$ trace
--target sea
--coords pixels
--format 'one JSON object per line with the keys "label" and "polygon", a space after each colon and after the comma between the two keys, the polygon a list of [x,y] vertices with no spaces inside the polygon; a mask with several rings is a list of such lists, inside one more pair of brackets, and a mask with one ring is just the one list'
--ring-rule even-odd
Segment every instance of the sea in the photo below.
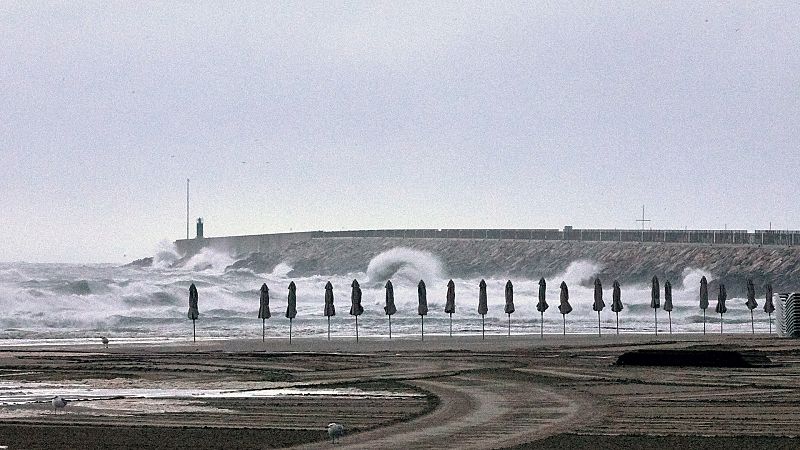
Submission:
{"label": "sea", "polygon": [[[392,338],[419,338],[424,320],[417,313],[417,284],[421,278],[426,283],[429,312],[424,318],[425,335],[449,335],[451,324],[453,335],[507,335],[539,335],[542,331],[547,334],[598,334],[598,314],[592,309],[594,290],[591,282],[602,267],[594,261],[573,261],[564,272],[547,278],[547,309],[542,318],[537,310],[539,279],[513,279],[515,312],[509,316],[504,313],[506,278],[487,276],[488,314],[483,318],[477,311],[480,278],[453,278],[456,288],[456,313],[451,317],[444,312],[447,283],[450,278],[444,265],[432,254],[408,248],[394,248],[364,262],[362,271],[344,274],[296,274],[289,262],[279,264],[267,273],[230,269],[236,258],[208,248],[190,258],[184,258],[169,244],[161,244],[150,267],[107,264],[47,264],[18,262],[0,263],[0,345],[97,343],[98,336],[107,336],[115,342],[192,341],[192,321],[187,318],[189,285],[194,282],[198,290],[200,316],[196,323],[197,339],[261,339],[263,322],[258,316],[261,283],[269,285],[271,317],[264,324],[267,339],[287,339],[291,322],[285,317],[289,282],[294,281],[297,287],[297,315],[292,324],[293,337],[327,339],[329,321],[323,314],[325,285],[329,280],[334,286],[336,314],[329,322],[332,339],[350,338],[356,335],[355,317],[349,315],[352,280],[360,281],[364,313],[358,318],[359,336],[385,338],[389,335],[388,319],[384,312],[386,279],[392,279],[398,312],[391,318]],[[600,314],[600,333],[654,333],[655,313],[650,307],[650,283],[622,285],[623,310],[618,316],[611,311],[611,280],[603,280],[605,308]],[[702,275],[712,282],[714,274],[700,269],[686,267],[681,280],[673,280],[673,312],[657,311],[659,334],[676,333],[703,333],[704,320],[699,304],[699,288]],[[728,298],[724,324],[724,333],[751,333],[751,316],[743,298]],[[705,322],[707,333],[720,333],[720,316],[714,313],[716,293],[712,292]],[[567,282],[573,311],[564,318],[558,311],[560,282]],[[762,309],[764,298],[759,298],[752,325],[757,333],[769,330],[769,319]]]}

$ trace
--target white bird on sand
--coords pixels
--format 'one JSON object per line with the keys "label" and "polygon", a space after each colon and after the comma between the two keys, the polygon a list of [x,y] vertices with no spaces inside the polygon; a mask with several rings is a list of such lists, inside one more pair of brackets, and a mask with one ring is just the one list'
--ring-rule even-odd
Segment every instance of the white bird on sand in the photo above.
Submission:
{"label": "white bird on sand", "polygon": [[328,434],[331,438],[333,443],[336,443],[336,440],[340,438],[345,434],[345,430],[343,425],[333,422],[329,423],[327,428]]}
{"label": "white bird on sand", "polygon": [[101,336],[101,340],[102,342],[105,346],[105,348],[108,348],[109,340],[106,336]]}
{"label": "white bird on sand", "polygon": [[54,413],[58,411],[58,409],[62,409],[66,406],[69,401],[64,399],[60,396],[55,396],[52,400],[52,404],[54,409]]}

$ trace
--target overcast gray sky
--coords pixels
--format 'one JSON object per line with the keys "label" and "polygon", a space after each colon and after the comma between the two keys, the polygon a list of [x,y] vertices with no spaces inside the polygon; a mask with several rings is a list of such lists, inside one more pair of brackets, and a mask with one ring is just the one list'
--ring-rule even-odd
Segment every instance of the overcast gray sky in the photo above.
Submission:
{"label": "overcast gray sky", "polygon": [[800,9],[795,2],[506,2],[112,2],[18,2],[0,1],[0,233],[0,260],[115,262],[151,255],[158,241],[185,237],[185,179],[192,179],[192,217],[205,217],[207,236],[288,231],[412,227],[634,227],[645,203],[654,228],[768,228],[800,228],[797,176],[800,172]]}

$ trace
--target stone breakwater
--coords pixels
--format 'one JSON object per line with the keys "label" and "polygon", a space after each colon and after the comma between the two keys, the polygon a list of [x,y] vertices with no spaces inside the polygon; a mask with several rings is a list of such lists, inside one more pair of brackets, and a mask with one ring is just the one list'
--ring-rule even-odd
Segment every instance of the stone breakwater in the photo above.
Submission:
{"label": "stone breakwater", "polygon": [[744,295],[746,278],[752,278],[759,291],[766,282],[772,282],[776,292],[800,290],[800,246],[722,245],[661,243],[558,241],[498,239],[452,239],[373,237],[312,237],[296,234],[294,239],[289,235],[256,244],[235,237],[177,241],[178,249],[190,255],[205,247],[211,247],[219,251],[226,251],[237,259],[228,269],[249,269],[256,273],[270,272],[280,263],[287,263],[294,270],[289,276],[332,275],[365,271],[370,261],[379,254],[400,247],[429,252],[441,261],[443,277],[472,277],[547,278],[564,272],[572,262],[584,260],[594,262],[599,268],[595,275],[604,280],[618,279],[622,283],[646,282],[654,275],[680,283],[687,268],[707,271],[713,276],[712,289],[720,282],[724,282],[730,295]]}

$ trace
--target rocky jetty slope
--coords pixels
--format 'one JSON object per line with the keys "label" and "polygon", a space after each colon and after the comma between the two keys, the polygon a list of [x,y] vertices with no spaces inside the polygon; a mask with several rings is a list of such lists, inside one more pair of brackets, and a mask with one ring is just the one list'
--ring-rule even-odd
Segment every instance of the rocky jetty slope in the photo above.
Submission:
{"label": "rocky jetty slope", "polygon": [[712,289],[718,282],[724,282],[730,295],[743,295],[747,278],[752,278],[758,287],[772,281],[776,292],[800,290],[800,248],[780,246],[682,244],[659,244],[647,243],[466,239],[351,238],[322,238],[290,243],[265,252],[239,255],[240,259],[229,268],[236,269],[248,268],[257,273],[269,272],[279,263],[288,263],[299,277],[315,274],[342,274],[365,271],[369,262],[377,255],[398,247],[410,248],[431,253],[442,262],[444,277],[484,277],[495,276],[536,279],[540,277],[550,277],[564,272],[571,263],[582,260],[594,262],[599,266],[598,276],[605,280],[617,279],[623,283],[645,282],[655,275],[681,283],[685,269],[701,269],[713,275]]}

